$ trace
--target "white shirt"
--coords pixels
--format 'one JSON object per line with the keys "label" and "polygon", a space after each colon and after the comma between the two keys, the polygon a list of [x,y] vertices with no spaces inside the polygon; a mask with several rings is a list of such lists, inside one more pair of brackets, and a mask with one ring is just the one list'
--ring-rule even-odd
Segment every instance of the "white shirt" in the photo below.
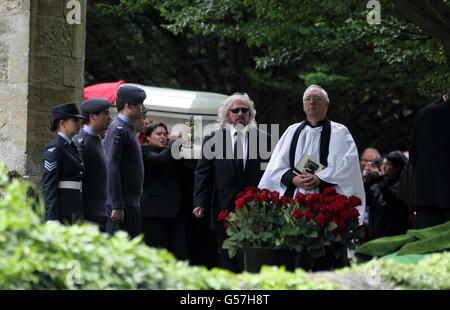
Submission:
{"label": "white shirt", "polygon": [[64,134],[60,132],[57,132],[57,134],[63,138],[64,138],[64,140],[68,142],[70,145],[72,141],[72,140]]}

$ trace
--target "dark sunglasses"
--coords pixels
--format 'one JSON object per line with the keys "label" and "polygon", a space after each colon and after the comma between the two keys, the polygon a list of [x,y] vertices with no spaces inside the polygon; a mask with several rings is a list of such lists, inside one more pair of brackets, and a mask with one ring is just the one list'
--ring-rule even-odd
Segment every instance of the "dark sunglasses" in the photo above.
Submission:
{"label": "dark sunglasses", "polygon": [[247,108],[236,108],[234,109],[230,109],[230,111],[234,114],[240,113],[238,112],[241,111],[242,113],[246,113],[250,110]]}

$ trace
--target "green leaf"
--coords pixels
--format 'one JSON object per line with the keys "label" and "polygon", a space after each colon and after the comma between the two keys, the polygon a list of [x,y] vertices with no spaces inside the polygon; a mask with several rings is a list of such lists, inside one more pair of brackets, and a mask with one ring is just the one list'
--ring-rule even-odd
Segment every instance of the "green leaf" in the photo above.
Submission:
{"label": "green leaf", "polygon": [[228,248],[232,247],[231,240],[232,239],[228,238],[224,240],[222,244],[222,248],[225,249],[230,249]]}
{"label": "green leaf", "polygon": [[310,232],[307,236],[311,238],[317,238],[318,236],[318,232],[317,231],[314,231]]}
{"label": "green leaf", "polygon": [[330,222],[327,227],[327,230],[330,231],[331,231],[335,230],[338,226],[335,222]]}

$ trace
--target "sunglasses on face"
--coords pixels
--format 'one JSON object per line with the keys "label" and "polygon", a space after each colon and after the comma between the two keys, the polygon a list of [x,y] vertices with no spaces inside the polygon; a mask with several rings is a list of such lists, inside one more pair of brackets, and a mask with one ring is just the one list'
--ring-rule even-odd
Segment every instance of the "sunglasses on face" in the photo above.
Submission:
{"label": "sunglasses on face", "polygon": [[238,112],[241,111],[242,113],[246,113],[250,110],[247,108],[236,108],[234,109],[230,109],[230,111],[234,114],[240,113]]}

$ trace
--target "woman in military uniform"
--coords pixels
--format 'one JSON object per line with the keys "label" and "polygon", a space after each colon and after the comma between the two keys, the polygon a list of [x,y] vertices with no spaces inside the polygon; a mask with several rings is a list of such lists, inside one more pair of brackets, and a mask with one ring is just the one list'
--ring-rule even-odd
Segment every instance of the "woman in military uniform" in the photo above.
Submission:
{"label": "woman in military uniform", "polygon": [[75,103],[66,103],[54,107],[51,112],[52,116],[52,122],[50,127],[50,131],[57,131],[57,135],[46,147],[43,154],[42,165],[43,173],[41,181],[43,192],[46,211],[46,221],[52,220],[56,220],[62,223],[72,224],[73,222],[84,218],[84,213],[81,187],[81,182],[83,174],[83,164],[82,159],[77,149],[72,141],[72,137],[80,130],[81,124],[81,119],[85,118],[79,113]]}

